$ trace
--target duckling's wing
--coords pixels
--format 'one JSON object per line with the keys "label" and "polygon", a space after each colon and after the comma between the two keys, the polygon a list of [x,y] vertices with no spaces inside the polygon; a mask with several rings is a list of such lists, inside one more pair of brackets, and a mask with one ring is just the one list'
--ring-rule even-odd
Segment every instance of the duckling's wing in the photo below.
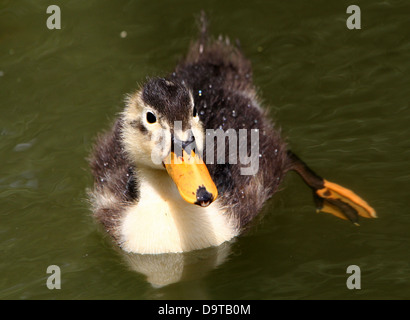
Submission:
{"label": "duckling's wing", "polygon": [[94,188],[89,193],[91,203],[94,215],[114,237],[122,215],[125,209],[130,203],[138,198],[138,191],[136,185],[133,168],[126,158],[123,152],[120,135],[121,125],[121,121],[117,120],[112,130],[109,132],[99,136],[95,144],[94,149],[89,161],[94,180]]}

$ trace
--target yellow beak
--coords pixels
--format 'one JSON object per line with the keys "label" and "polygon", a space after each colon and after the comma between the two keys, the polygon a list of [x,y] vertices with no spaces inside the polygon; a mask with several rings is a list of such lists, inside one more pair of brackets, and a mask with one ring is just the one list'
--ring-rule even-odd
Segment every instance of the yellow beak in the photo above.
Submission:
{"label": "yellow beak", "polygon": [[182,150],[182,157],[179,157],[172,151],[163,162],[168,173],[175,183],[183,199],[192,204],[196,204],[205,207],[211,204],[218,197],[218,192],[214,182],[213,181],[205,164],[201,158],[192,151],[189,156],[185,150]]}

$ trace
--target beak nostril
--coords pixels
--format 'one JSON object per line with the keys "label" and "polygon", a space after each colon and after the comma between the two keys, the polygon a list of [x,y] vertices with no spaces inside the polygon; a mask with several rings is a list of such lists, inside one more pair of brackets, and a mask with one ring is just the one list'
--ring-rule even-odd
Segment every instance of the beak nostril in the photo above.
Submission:
{"label": "beak nostril", "polygon": [[186,147],[193,143],[194,141],[195,143],[195,139],[194,135],[191,134],[191,136],[189,140],[183,141],[182,142],[182,148],[185,149],[186,149]]}
{"label": "beak nostril", "polygon": [[186,150],[186,151],[189,155],[193,149],[194,150],[196,149],[195,136],[191,133],[189,139],[184,141],[180,140],[177,138],[172,134],[172,138],[171,151],[178,151],[179,149],[178,155],[182,150]]}

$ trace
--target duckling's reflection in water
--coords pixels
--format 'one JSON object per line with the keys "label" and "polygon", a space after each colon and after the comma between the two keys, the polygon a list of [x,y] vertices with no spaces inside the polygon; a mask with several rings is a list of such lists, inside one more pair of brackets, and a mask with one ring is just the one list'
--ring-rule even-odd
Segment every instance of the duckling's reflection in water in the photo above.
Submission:
{"label": "duckling's reflection in water", "polygon": [[224,243],[217,247],[212,247],[204,249],[187,252],[179,253],[151,254],[143,254],[123,253],[123,256],[130,269],[146,276],[146,280],[155,288],[159,288],[176,283],[186,281],[200,280],[209,272],[216,268],[226,261],[231,252],[231,246],[234,241]]}

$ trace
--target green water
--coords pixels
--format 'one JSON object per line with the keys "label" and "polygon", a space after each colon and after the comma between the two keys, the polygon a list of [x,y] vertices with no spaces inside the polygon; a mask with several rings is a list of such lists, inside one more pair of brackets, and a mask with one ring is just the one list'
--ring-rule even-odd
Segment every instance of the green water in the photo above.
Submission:
{"label": "green water", "polygon": [[[46,26],[48,1],[2,1],[0,5],[0,205],[0,299],[344,299],[410,299],[410,206],[409,193],[410,171],[410,5],[408,1],[355,1],[361,8],[362,30],[348,30],[346,25],[348,1],[199,1],[61,1],[62,30],[49,30]],[[92,219],[86,200],[86,188],[93,185],[86,158],[97,133],[108,128],[123,105],[124,95],[136,89],[148,76],[164,75],[172,70],[197,32],[194,20],[202,8],[211,16],[211,32],[240,39],[243,50],[253,63],[254,78],[262,98],[293,150],[321,175],[356,191],[376,209],[379,219],[372,220],[362,219],[360,228],[326,214],[316,214],[309,189],[293,173],[287,177],[280,192],[264,207],[265,217],[249,233],[222,247],[181,255],[171,255],[151,258],[125,255],[115,248]],[[361,269],[361,290],[349,290],[346,286],[348,265],[358,265]],[[48,265],[58,265],[61,270],[61,290],[49,290],[46,285]]]}

